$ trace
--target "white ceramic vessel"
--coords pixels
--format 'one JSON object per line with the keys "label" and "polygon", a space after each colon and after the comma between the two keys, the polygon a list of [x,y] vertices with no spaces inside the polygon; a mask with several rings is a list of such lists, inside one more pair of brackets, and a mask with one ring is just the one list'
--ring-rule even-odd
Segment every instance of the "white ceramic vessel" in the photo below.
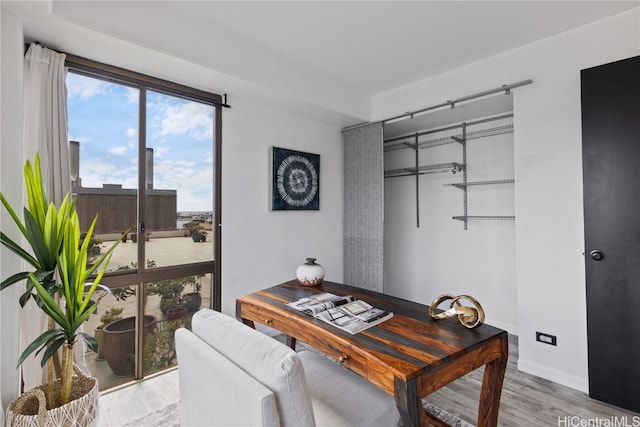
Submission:
{"label": "white ceramic vessel", "polygon": [[324,268],[319,264],[315,263],[316,258],[306,258],[305,264],[300,265],[296,270],[296,276],[301,285],[306,286],[316,286],[321,284],[325,274]]}

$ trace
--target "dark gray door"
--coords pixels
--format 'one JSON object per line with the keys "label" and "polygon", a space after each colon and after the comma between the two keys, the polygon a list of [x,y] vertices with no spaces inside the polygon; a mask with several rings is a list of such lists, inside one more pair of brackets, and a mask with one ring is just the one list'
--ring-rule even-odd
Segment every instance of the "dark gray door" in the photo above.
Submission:
{"label": "dark gray door", "polygon": [[627,59],[581,71],[585,234],[585,248],[589,378],[590,397],[640,413],[640,56]]}

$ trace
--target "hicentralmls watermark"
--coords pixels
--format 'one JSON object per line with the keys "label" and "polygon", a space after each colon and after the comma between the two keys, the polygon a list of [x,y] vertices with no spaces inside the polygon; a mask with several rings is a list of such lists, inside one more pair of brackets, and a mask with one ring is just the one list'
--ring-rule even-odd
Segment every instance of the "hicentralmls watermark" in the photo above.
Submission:
{"label": "hicentralmls watermark", "polygon": [[559,416],[557,426],[560,427],[640,427],[640,416],[615,416],[604,418],[585,418],[577,416]]}

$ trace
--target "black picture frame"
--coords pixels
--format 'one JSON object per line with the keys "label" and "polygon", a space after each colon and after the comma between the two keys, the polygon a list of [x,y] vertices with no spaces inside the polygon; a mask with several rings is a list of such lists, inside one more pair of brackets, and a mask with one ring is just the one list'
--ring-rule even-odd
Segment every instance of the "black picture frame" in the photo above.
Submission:
{"label": "black picture frame", "polygon": [[271,176],[270,187],[271,200],[270,209],[274,211],[318,211],[320,200],[320,155],[278,147],[271,147]]}

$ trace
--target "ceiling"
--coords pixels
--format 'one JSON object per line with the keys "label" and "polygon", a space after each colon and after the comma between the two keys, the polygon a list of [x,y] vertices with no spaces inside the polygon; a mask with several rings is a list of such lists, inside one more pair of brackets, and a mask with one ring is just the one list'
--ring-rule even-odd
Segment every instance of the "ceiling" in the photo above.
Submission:
{"label": "ceiling", "polygon": [[[68,1],[64,0],[24,1],[2,0],[1,4],[23,18],[27,40],[38,40],[67,51],[143,71],[152,59],[143,57],[139,47],[183,62],[160,68],[156,74],[182,75],[188,83],[188,66],[194,65],[194,75],[203,69],[216,71],[207,79],[219,82],[225,91],[249,87],[264,91],[265,98],[277,96],[279,102],[291,102],[292,109],[300,108],[302,100],[317,110],[331,110],[332,106],[354,119],[368,118],[373,96],[591,22],[640,6],[640,1],[293,1]],[[129,45],[137,46],[138,65],[135,58],[123,58]],[[100,49],[94,49],[99,34]],[[94,47],[90,49],[86,40],[92,40]],[[109,46],[113,46],[113,53],[109,57]]]}
{"label": "ceiling", "polygon": [[157,9],[183,19],[190,26],[222,28],[229,39],[237,38],[285,61],[297,62],[371,95],[377,94],[502,52],[638,6],[640,2],[606,1],[362,1],[340,2],[325,1],[271,2],[238,2],[169,2],[161,4]]}

